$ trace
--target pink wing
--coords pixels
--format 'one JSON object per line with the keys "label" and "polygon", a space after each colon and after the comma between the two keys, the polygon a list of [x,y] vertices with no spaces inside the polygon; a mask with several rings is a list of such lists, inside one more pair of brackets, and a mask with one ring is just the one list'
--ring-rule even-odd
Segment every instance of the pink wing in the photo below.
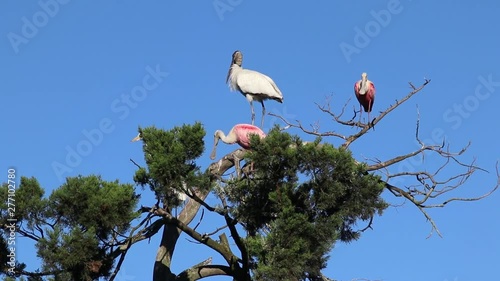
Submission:
{"label": "pink wing", "polygon": [[264,132],[259,128],[256,126],[248,124],[237,124],[234,129],[237,136],[237,141],[240,146],[245,149],[249,149],[250,147],[250,135],[255,134],[259,135],[261,139],[262,138],[266,136]]}
{"label": "pink wing", "polygon": [[370,86],[368,91],[367,93],[367,97],[369,104],[369,113],[372,110],[375,98],[375,92],[376,92],[374,84],[371,82],[370,81]]}
{"label": "pink wing", "polygon": [[357,81],[354,85],[354,90],[356,97],[361,104],[360,96],[361,97],[359,93],[360,85],[361,80]]}

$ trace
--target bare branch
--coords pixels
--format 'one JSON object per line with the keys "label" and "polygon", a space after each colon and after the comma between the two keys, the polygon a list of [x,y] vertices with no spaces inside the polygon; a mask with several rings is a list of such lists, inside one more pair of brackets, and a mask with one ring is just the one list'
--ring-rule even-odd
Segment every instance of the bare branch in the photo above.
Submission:
{"label": "bare branch", "polygon": [[117,274],[121,268],[121,266],[129,249],[131,244],[130,239],[127,244],[127,245],[126,249],[122,252],[119,260],[113,272],[110,276],[110,279],[108,280],[112,281],[116,278]]}
{"label": "bare branch", "polygon": [[325,137],[333,136],[341,139],[345,142],[341,143],[341,147],[347,148],[355,141],[364,135],[388,114],[419,92],[430,83],[431,80],[425,79],[422,85],[417,88],[410,83],[412,90],[409,94],[400,100],[396,100],[395,104],[391,105],[370,123],[364,124],[354,121],[357,113],[354,108],[354,117],[349,120],[343,120],[341,119],[351,98],[349,98],[342,108],[340,114],[336,114],[332,111],[329,98],[325,105],[321,106],[316,103],[317,107],[323,112],[331,116],[335,122],[344,126],[362,128],[359,132],[349,135],[339,133],[335,131],[321,132],[315,129],[311,130],[307,129],[297,120],[295,124],[288,121],[283,117],[275,114],[270,113],[269,115],[279,118],[282,121],[288,126],[300,129],[305,133],[316,136]]}
{"label": "bare branch", "polygon": [[422,90],[430,81],[430,80],[425,79],[424,83],[419,87],[418,88],[414,88],[410,93],[399,101],[396,100],[396,103],[388,108],[384,111],[369,124],[366,125],[368,126],[364,126],[362,130],[356,134],[354,134],[348,137],[346,141],[342,145],[342,147],[347,148],[353,142],[368,132],[370,128],[375,126],[378,123],[388,114],[412,97],[414,95]]}
{"label": "bare branch", "polygon": [[176,227],[188,235],[195,240],[210,247],[220,254],[229,264],[235,266],[234,262],[236,262],[237,258],[234,254],[220,243],[210,238],[211,237],[204,236],[200,234],[190,227],[182,222],[181,220],[174,217],[168,212],[161,208],[152,208],[155,214],[163,217],[167,223]]}
{"label": "bare branch", "polygon": [[200,218],[198,222],[194,227],[193,230],[196,230],[197,228],[200,224],[204,216],[204,209],[202,209],[202,212]]}
{"label": "bare branch", "polygon": [[480,196],[472,198],[461,198],[455,197],[444,201],[443,203],[439,204],[425,206],[425,208],[443,207],[450,202],[457,201],[477,201],[485,198],[489,196],[499,188],[500,184],[500,176],[498,162],[496,166],[497,183],[490,191]]}
{"label": "bare branch", "polygon": [[303,127],[300,121],[297,120],[295,124],[289,122],[283,117],[275,114],[269,113],[269,115],[276,117],[282,120],[287,126],[297,128],[308,134],[318,136],[332,136],[340,138],[344,140],[347,138],[345,136],[338,133],[332,131],[328,132],[320,133],[316,130],[309,130]]}
{"label": "bare branch", "polygon": [[140,169],[143,168],[141,166],[132,159],[130,158],[129,160],[137,167]]}
{"label": "bare branch", "polygon": [[212,276],[222,275],[229,276],[233,276],[234,274],[230,267],[226,266],[218,265],[203,265],[199,266],[196,266],[186,270],[181,273],[177,276],[176,280],[186,280],[193,281]]}

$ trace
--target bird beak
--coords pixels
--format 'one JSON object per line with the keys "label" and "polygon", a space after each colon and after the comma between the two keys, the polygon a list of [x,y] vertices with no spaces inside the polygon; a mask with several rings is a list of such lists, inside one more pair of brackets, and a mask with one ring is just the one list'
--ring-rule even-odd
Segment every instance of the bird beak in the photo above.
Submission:
{"label": "bird beak", "polygon": [[231,71],[231,67],[230,67],[227,74],[226,80],[226,84],[227,84],[230,77]]}
{"label": "bird beak", "polygon": [[214,145],[212,151],[210,155],[210,159],[213,160],[215,159],[216,155],[216,149],[219,139],[218,135],[217,134],[214,138]]}
{"label": "bird beak", "polygon": [[234,63],[234,59],[232,59],[231,62],[226,78],[226,83],[227,85],[228,81],[230,78],[232,67]]}
{"label": "bird beak", "polygon": [[141,139],[140,132],[136,137],[131,140],[131,142],[135,142],[140,140]]}
{"label": "bird beak", "polygon": [[360,84],[360,88],[359,91],[360,95],[364,95],[366,93],[367,89],[367,81],[364,79],[363,78]]}

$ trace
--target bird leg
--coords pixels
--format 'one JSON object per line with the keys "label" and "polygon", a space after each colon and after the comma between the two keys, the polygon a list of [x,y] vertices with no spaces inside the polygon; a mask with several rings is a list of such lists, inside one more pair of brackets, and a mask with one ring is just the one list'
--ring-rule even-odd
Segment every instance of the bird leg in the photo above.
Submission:
{"label": "bird leg", "polygon": [[361,119],[363,110],[362,107],[362,106],[360,103],[360,115],[359,122],[361,125],[362,117]]}
{"label": "bird leg", "polygon": [[233,155],[235,169],[237,176],[238,179],[241,179],[241,170],[240,163],[241,159],[239,159],[235,153],[232,153],[232,157]]}
{"label": "bird leg", "polygon": [[263,100],[259,101],[261,102],[262,108],[262,117],[261,124],[261,128],[263,128],[264,121],[264,117],[266,112]]}
{"label": "bird leg", "polygon": [[250,101],[251,112],[252,116],[252,125],[254,125],[255,118],[255,114],[253,105],[253,101]]}

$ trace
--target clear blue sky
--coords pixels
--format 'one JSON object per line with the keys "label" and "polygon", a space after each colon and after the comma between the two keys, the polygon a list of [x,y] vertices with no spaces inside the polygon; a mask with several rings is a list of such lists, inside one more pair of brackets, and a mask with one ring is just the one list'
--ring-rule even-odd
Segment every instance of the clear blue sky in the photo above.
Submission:
{"label": "clear blue sky", "polygon": [[[266,73],[274,79],[284,94],[284,103],[267,102],[268,110],[308,125],[319,121],[322,131],[336,130],[340,127],[316,109],[314,102],[322,103],[331,94],[333,106],[338,109],[353,93],[353,83],[366,71],[377,88],[374,116],[408,93],[408,80],[418,85],[426,78],[433,79],[426,89],[395,111],[351,147],[358,160],[377,157],[382,160],[417,149],[414,139],[417,104],[421,115],[421,138],[430,140],[440,131],[457,151],[470,140],[473,144],[462,159],[467,162],[477,157],[477,164],[491,172],[475,174],[466,185],[456,191],[455,196],[474,196],[482,194],[497,183],[494,168],[500,152],[496,136],[500,125],[496,106],[500,100],[500,44],[498,16],[500,5],[499,1],[410,1],[246,1],[242,0],[192,1],[61,1],[44,8],[35,1],[9,1],[0,2],[0,91],[3,115],[0,165],[6,178],[8,167],[16,167],[19,176],[35,176],[48,192],[62,184],[60,177],[99,174],[105,179],[131,183],[135,167],[128,159],[144,162],[140,143],[130,143],[139,126],[155,126],[166,129],[185,123],[202,122],[207,130],[207,150],[198,162],[203,168],[208,166],[213,132],[217,129],[229,130],[234,124],[251,122],[249,105],[239,93],[230,92],[224,82],[233,51],[239,49],[244,55],[243,66]],[[372,231],[367,231],[356,243],[335,245],[325,273],[339,280],[358,278],[391,281],[491,280],[499,276],[500,234],[498,201],[500,193],[479,202],[467,203],[456,202],[430,212],[444,236],[426,239],[431,227],[416,208],[408,203],[388,209],[383,216],[375,219]],[[159,239],[155,238],[135,246],[128,254],[120,280],[149,280]],[[174,256],[173,271],[177,272],[210,256],[216,261],[222,260],[204,247],[187,242],[183,236]],[[36,258],[31,243],[18,239],[20,261],[32,263]],[[167,73],[146,81],[147,94],[138,92],[148,74],[148,68]],[[426,153],[426,165],[412,164],[416,168],[435,167],[438,158]],[[201,226],[208,232],[223,223],[210,217]],[[90,145],[84,132],[102,131],[102,137]],[[82,158],[67,161],[68,149],[84,151]],[[386,191],[383,197],[393,204],[402,203]],[[220,144],[218,156],[236,148]],[[269,129],[277,120],[267,115],[264,128]],[[56,172],[53,167],[55,162],[68,166],[67,170]],[[141,204],[153,204],[145,190]],[[289,133],[300,134],[305,139],[314,139],[290,128]],[[492,80],[487,88],[480,79]],[[137,94],[130,102],[122,98]],[[256,104],[257,122],[261,106]],[[447,174],[460,172],[453,167]],[[337,144],[335,138],[323,140]],[[351,100],[349,110],[357,103]],[[412,184],[403,180],[400,186]],[[401,163],[393,171],[404,168]]]}

